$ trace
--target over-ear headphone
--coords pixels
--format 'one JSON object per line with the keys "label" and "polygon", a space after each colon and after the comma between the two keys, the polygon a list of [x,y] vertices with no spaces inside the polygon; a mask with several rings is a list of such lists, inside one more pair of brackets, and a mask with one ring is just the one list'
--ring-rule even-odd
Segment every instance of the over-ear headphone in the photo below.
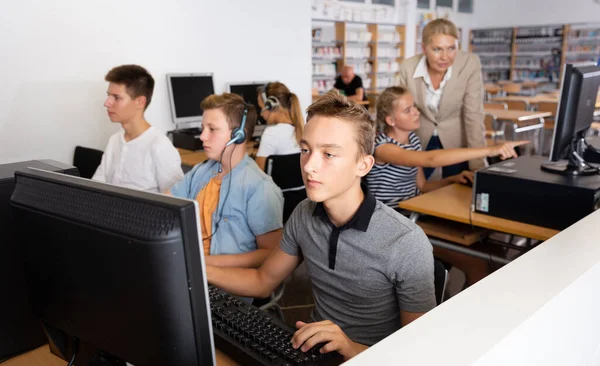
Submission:
{"label": "over-ear headphone", "polygon": [[231,139],[228,143],[227,141],[226,147],[231,145],[235,143],[236,144],[241,144],[245,142],[246,138],[245,125],[248,112],[248,109],[246,105],[244,108],[242,119],[239,127],[234,128],[232,131],[231,135]]}
{"label": "over-ear headphone", "polygon": [[266,83],[263,87],[261,93],[262,99],[264,103],[263,111],[267,110],[271,111],[280,106],[280,102],[278,101],[277,97],[273,96],[267,96],[267,90],[270,84],[271,83]]}

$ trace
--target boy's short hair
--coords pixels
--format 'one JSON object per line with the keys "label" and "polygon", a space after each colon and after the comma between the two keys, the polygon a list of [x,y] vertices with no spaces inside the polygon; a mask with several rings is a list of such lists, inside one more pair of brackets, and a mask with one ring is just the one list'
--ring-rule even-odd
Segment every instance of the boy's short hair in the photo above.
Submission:
{"label": "boy's short hair", "polygon": [[146,99],[145,110],[149,105],[152,98],[154,86],[154,79],[146,69],[138,65],[122,65],[113,68],[105,75],[105,80],[112,83],[124,85],[129,96],[133,99],[143,95]]}
{"label": "boy's short hair", "polygon": [[381,131],[386,131],[389,127],[386,122],[385,118],[392,115],[394,110],[394,102],[400,97],[406,94],[408,94],[408,90],[399,86],[387,87],[378,97],[376,104],[376,119],[378,126]]}
{"label": "boy's short hair", "polygon": [[221,109],[225,115],[230,128],[233,129],[240,126],[243,115],[244,108],[248,109],[245,126],[246,136],[246,141],[252,137],[257,118],[257,113],[255,107],[251,104],[246,103],[241,96],[231,93],[223,93],[222,95],[214,94],[207,97],[201,102],[201,108],[204,110],[217,109]]}
{"label": "boy's short hair", "polygon": [[374,143],[376,130],[375,124],[367,110],[364,107],[342,95],[336,90],[332,90],[318,99],[318,100],[309,106],[307,110],[307,124],[315,116],[320,116],[337,118],[351,123],[356,126],[356,141],[359,147],[359,156],[372,155],[374,151]]}

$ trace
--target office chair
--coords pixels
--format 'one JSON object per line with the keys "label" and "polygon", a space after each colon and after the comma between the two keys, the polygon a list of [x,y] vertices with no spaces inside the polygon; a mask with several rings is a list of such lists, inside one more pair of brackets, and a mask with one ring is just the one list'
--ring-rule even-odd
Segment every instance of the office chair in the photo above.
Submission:
{"label": "office chair", "polygon": [[[302,201],[307,198],[300,168],[300,153],[295,154],[283,155],[271,155],[267,157],[265,168],[266,174],[272,177],[274,182],[282,191],[284,197],[283,218],[283,223],[286,223],[296,206]],[[285,289],[285,283],[281,283],[269,298],[266,303],[258,307],[263,310],[274,309],[279,317],[284,320],[283,313],[278,303],[282,296]],[[262,303],[261,299],[255,299],[255,302]]]}
{"label": "office chair", "polygon": [[267,157],[265,168],[266,174],[272,177],[274,182],[282,191],[284,198],[283,221],[285,223],[299,202],[307,198],[306,192],[302,178],[300,164],[300,153],[296,154],[282,155],[271,155]]}
{"label": "office chair", "polygon": [[436,302],[438,305],[442,303],[444,299],[448,277],[448,271],[442,262],[434,258],[434,282]]}
{"label": "office chair", "polygon": [[81,177],[91,179],[100,164],[103,155],[103,151],[98,150],[90,148],[80,146],[76,146],[73,161],[73,165],[78,168]]}

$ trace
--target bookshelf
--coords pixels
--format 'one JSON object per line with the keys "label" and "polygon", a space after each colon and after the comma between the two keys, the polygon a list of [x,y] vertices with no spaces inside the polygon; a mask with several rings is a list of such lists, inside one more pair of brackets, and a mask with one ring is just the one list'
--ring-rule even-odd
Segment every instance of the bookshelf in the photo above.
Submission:
{"label": "bookshelf", "polygon": [[600,58],[600,23],[583,23],[579,24],[531,26],[511,28],[485,29],[471,29],[469,51],[479,55],[481,60],[484,82],[494,82],[504,80],[510,80],[518,82],[528,81],[557,83],[561,80],[562,64],[567,63],[598,62]]}
{"label": "bookshelf", "polygon": [[511,66],[511,79],[514,81],[520,81],[557,82],[560,74],[560,66],[565,61],[562,55],[564,36],[563,38],[565,25],[551,25],[547,26],[527,27],[516,28],[514,33],[513,52]]}
{"label": "bookshelf", "polygon": [[481,59],[483,78],[484,82],[503,80],[509,80],[511,68],[513,35],[514,31],[513,28],[500,28],[498,29],[490,29],[472,30],[470,37],[469,51],[478,55]]}
{"label": "bookshelf", "polygon": [[573,25],[569,25],[567,30],[565,32],[566,34],[567,44],[565,48],[566,62],[572,63],[587,62],[597,62],[600,58],[600,24],[575,24]]}
{"label": "bookshelf", "polygon": [[313,89],[322,94],[332,89],[337,75],[343,65],[352,65],[356,75],[361,77],[366,93],[376,92],[386,87],[397,84],[399,78],[398,74],[399,66],[404,56],[403,49],[405,37],[405,27],[400,25],[346,22],[337,21],[327,25],[323,25],[323,21],[319,21],[317,25],[313,22],[312,39],[312,79]]}

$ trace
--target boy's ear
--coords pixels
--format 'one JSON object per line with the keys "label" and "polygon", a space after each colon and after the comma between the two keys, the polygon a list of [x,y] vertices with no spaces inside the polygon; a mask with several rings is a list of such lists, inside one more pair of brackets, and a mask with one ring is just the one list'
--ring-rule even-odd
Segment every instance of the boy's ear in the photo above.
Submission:
{"label": "boy's ear", "polygon": [[364,155],[359,159],[358,164],[358,170],[357,174],[359,177],[363,177],[367,175],[373,166],[375,161],[375,159],[373,155]]}
{"label": "boy's ear", "polygon": [[146,103],[146,97],[144,96],[139,96],[135,98],[135,102],[138,107],[138,108],[145,109]]}

